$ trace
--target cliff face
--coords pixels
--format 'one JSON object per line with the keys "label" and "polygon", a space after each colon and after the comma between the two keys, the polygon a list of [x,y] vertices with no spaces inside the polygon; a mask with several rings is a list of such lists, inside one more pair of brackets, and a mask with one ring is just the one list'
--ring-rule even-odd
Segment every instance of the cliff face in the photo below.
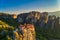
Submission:
{"label": "cliff face", "polygon": [[[42,13],[35,11],[30,11],[32,12],[25,13],[21,13],[18,15],[13,15],[15,14],[10,15],[12,14],[0,13],[0,19],[7,22],[10,20],[10,23],[11,21],[13,25],[16,21],[18,24],[23,23],[34,23],[32,24],[39,22],[39,23],[43,21],[44,23],[48,23],[50,20],[54,20],[58,18],[56,17],[59,13],[59,12],[42,12]],[[57,14],[56,16],[56,13],[58,13]],[[52,14],[53,14],[53,15],[52,16]],[[13,21],[12,22],[12,20],[13,20]],[[59,20],[59,22],[60,22],[60,21]],[[54,14],[54,13],[55,13],[55,14]]]}
{"label": "cliff face", "polygon": [[[20,14],[16,16],[16,15],[13,14],[11,15],[11,14],[0,13],[0,20],[1,20],[6,23],[9,24],[10,26],[13,26],[16,27],[19,26],[21,24],[27,23],[27,24],[33,24],[36,30],[35,31],[36,31],[36,34],[38,38],[43,39],[41,37],[45,38],[44,37],[47,38],[48,37],[49,38],[53,37],[53,38],[60,38],[60,17],[56,15],[56,13],[59,14],[59,12],[56,12],[56,13],[54,12],[54,13],[53,12],[42,12],[41,14],[40,12],[32,11],[32,12],[28,12],[28,13],[21,13]],[[55,13],[55,14],[54,13]],[[53,14],[53,15],[52,15]]]}
{"label": "cliff face", "polygon": [[34,11],[32,11],[32,12],[20,14],[18,15],[18,19],[22,18],[23,19],[25,20],[23,21],[29,21],[29,19],[32,23],[35,19],[35,23],[36,22],[41,19],[45,20],[46,21],[48,20],[47,16],[48,18],[48,13],[46,12],[42,13]]}

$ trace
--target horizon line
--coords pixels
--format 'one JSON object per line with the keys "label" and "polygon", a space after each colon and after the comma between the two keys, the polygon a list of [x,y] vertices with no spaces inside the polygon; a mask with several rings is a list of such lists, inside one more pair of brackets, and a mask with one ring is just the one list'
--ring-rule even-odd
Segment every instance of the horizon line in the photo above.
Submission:
{"label": "horizon line", "polygon": [[56,11],[41,11],[34,10],[30,11],[20,12],[15,11],[17,12],[1,12],[0,10],[0,13],[4,13],[11,14],[17,14],[24,13],[28,13],[34,11],[42,13],[43,12],[58,12],[58,10]]}

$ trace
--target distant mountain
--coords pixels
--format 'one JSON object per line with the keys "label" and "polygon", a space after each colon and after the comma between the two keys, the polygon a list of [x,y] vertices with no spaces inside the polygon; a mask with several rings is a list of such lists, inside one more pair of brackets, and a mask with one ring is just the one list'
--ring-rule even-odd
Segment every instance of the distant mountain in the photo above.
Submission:
{"label": "distant mountain", "polygon": [[10,25],[11,26],[17,26],[18,25],[16,21],[13,17],[15,15],[4,13],[0,13],[0,20],[1,20],[6,23]]}
{"label": "distant mountain", "polygon": [[55,16],[60,17],[60,11],[55,11],[57,12],[48,12],[49,14],[47,15],[57,15]]}

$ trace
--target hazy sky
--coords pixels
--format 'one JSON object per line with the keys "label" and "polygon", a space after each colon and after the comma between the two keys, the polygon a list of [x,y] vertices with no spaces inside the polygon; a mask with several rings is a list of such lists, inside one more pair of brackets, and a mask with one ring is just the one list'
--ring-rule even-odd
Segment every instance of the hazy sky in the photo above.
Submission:
{"label": "hazy sky", "polygon": [[0,12],[2,12],[15,13],[25,12],[34,11],[42,11],[40,12],[45,11],[49,11],[47,12],[56,11],[60,11],[59,8],[60,10],[60,4],[59,6],[60,2],[59,0],[0,0]]}

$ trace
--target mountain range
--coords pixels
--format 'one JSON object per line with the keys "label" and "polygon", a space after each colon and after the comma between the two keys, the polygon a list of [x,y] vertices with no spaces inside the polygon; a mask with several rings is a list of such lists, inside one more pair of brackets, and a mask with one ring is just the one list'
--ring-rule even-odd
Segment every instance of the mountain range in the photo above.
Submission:
{"label": "mountain range", "polygon": [[47,15],[57,15],[55,16],[60,17],[60,11],[55,11],[57,12],[48,12],[49,14]]}

